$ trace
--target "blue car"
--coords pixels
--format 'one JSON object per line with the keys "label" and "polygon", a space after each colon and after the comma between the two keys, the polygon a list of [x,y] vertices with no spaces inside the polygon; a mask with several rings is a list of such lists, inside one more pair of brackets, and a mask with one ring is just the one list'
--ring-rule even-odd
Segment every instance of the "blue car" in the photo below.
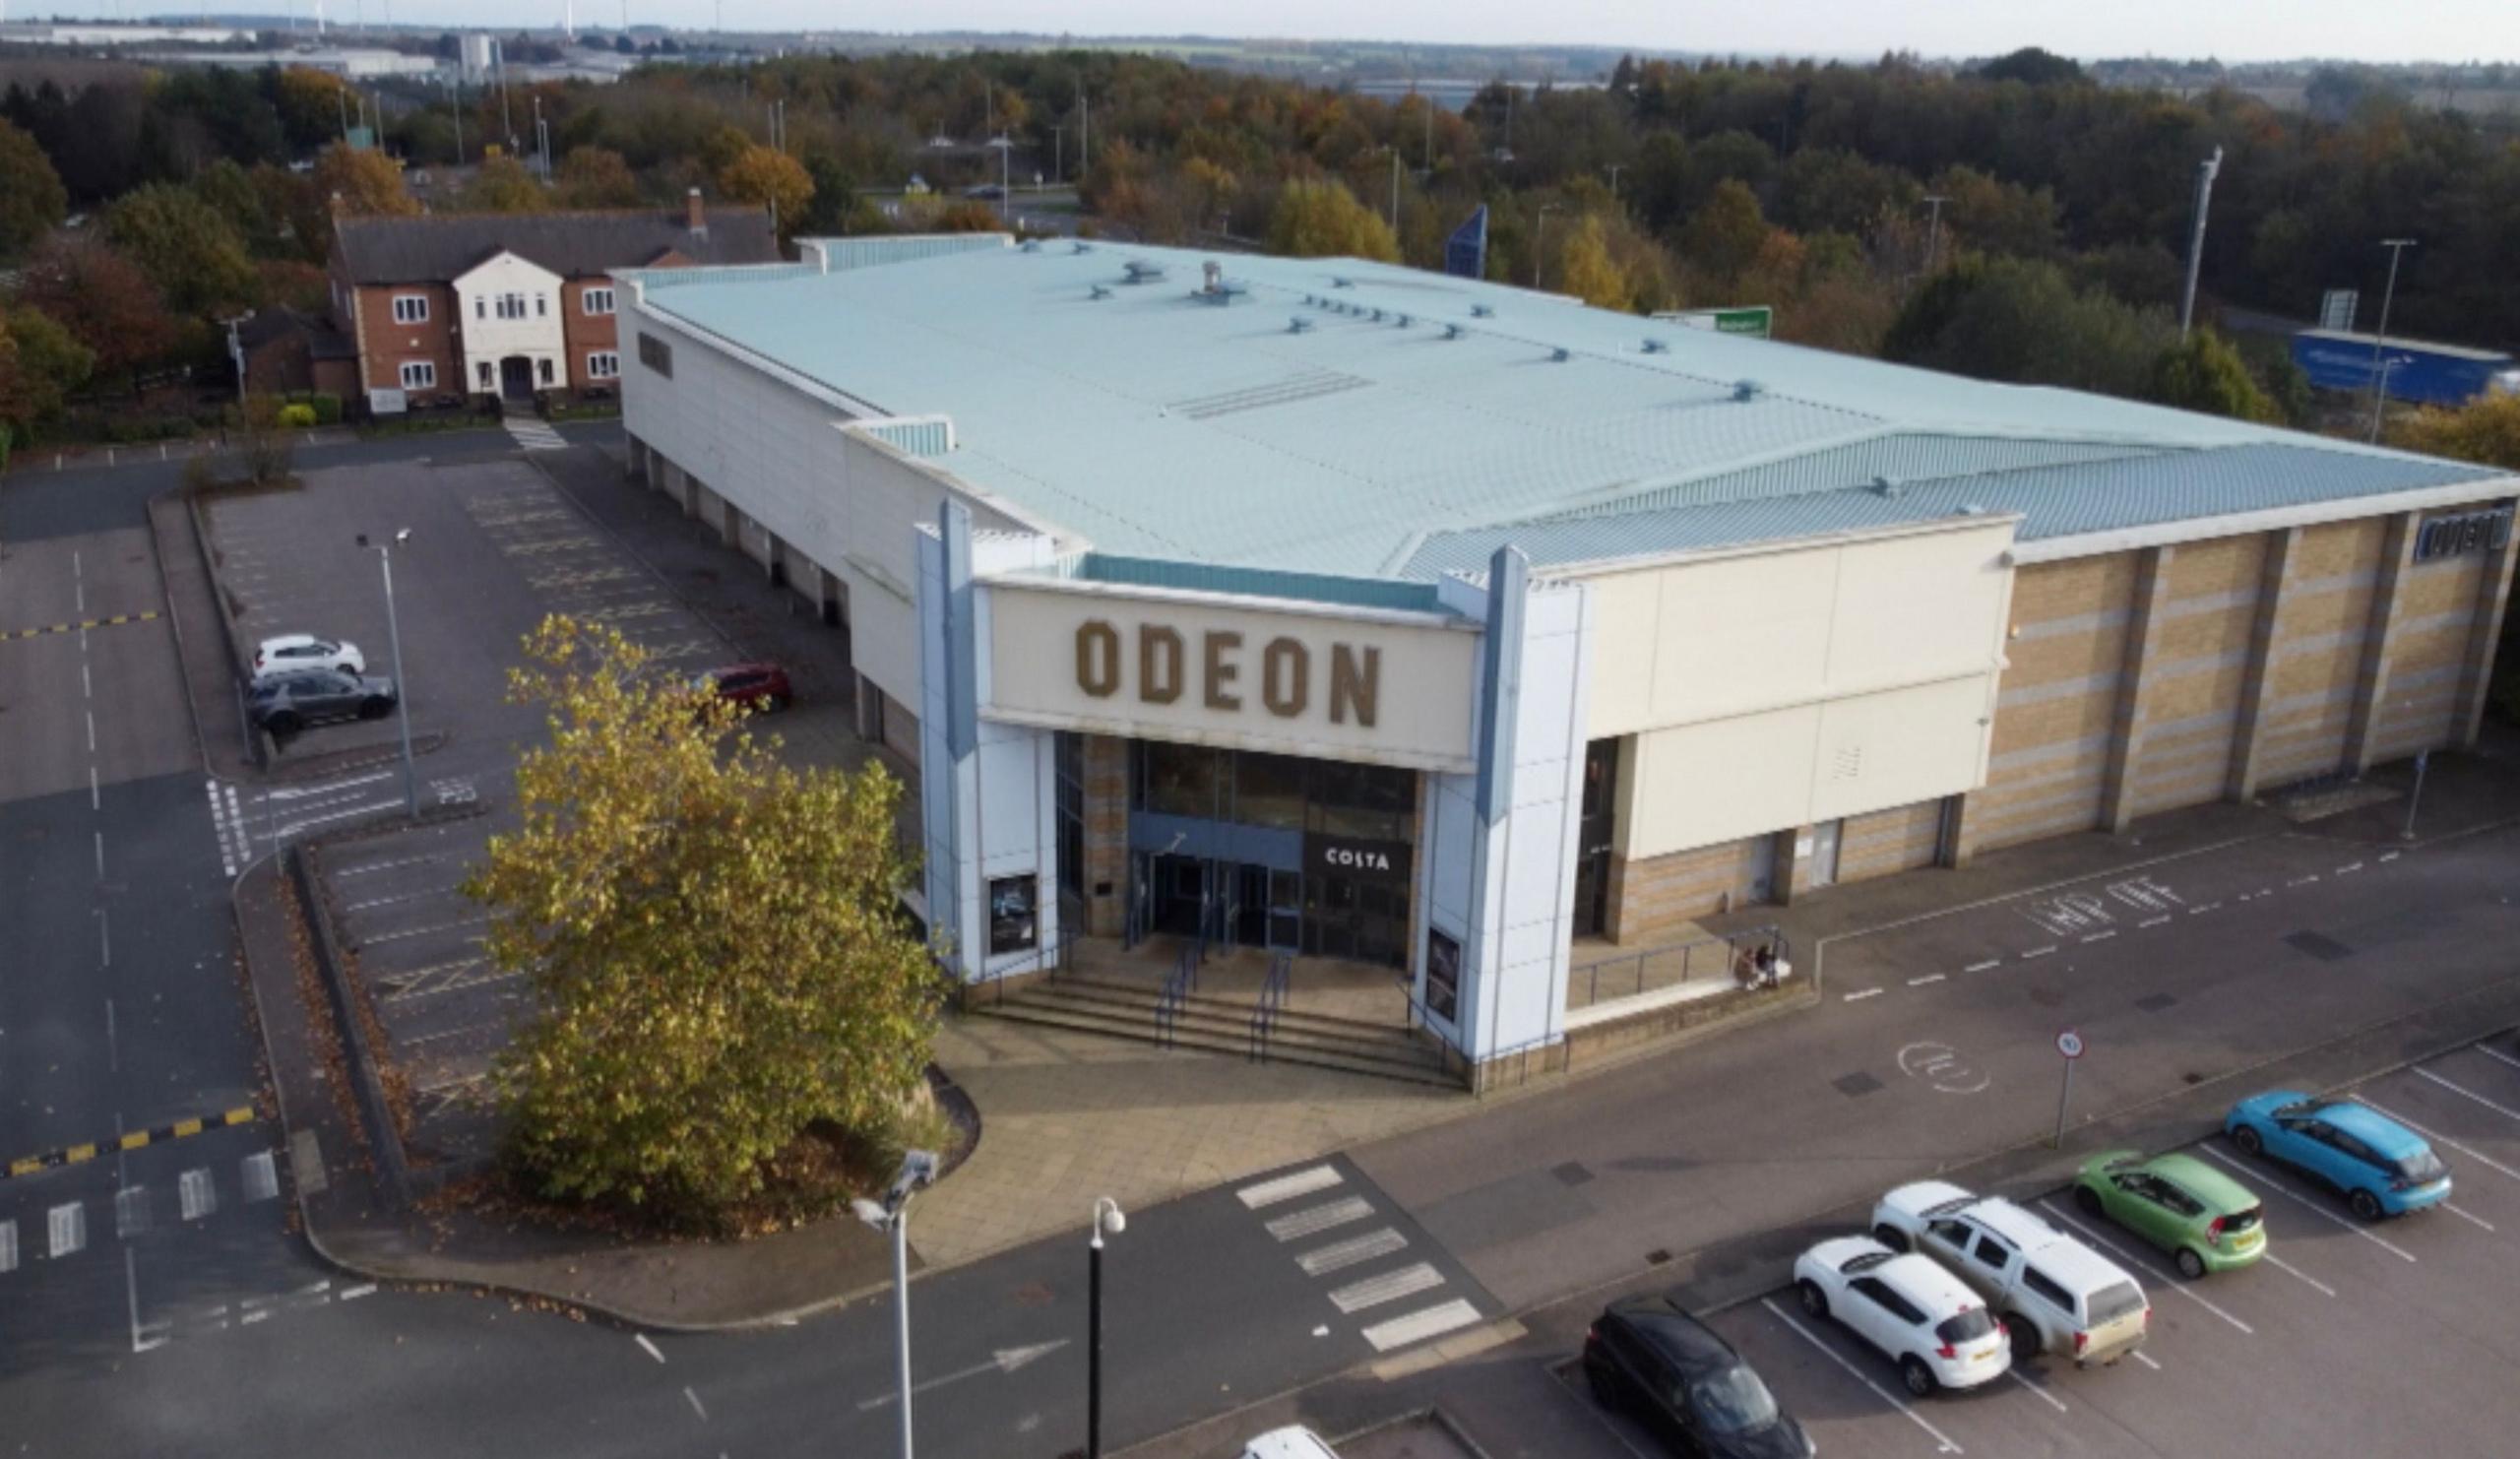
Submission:
{"label": "blue car", "polygon": [[2349,1101],[2321,1102],[2298,1091],[2275,1091],[2240,1101],[2226,1118],[2226,1133],[2244,1153],[2279,1161],[2326,1183],[2344,1195],[2355,1215],[2368,1222],[2428,1207],[2447,1198],[2452,1184],[2449,1171],[2420,1135],[2364,1107]]}

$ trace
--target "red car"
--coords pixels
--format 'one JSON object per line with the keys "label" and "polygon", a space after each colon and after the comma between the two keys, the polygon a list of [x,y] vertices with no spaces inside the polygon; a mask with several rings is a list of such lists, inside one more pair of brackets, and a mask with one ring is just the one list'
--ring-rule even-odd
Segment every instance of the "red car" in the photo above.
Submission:
{"label": "red car", "polygon": [[721,699],[733,703],[749,712],[775,712],[789,707],[794,697],[788,673],[780,665],[761,662],[719,666],[697,676],[695,687],[714,690]]}

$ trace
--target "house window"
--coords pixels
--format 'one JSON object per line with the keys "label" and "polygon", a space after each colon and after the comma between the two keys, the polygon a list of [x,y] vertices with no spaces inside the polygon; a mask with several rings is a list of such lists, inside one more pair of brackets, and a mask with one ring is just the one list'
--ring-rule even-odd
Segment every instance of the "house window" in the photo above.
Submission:
{"label": "house window", "polygon": [[503,320],[520,320],[527,317],[525,296],[520,293],[507,293],[499,296],[497,302],[497,317]]}
{"label": "house window", "polygon": [[392,302],[394,321],[399,324],[418,324],[427,322],[430,316],[428,298],[424,295],[395,295]]}
{"label": "house window", "polygon": [[585,315],[610,315],[615,312],[614,291],[609,287],[589,287],[582,293],[582,304]]}
{"label": "house window", "polygon": [[551,386],[554,382],[554,368],[553,363],[548,357],[537,360],[539,383],[544,386]]}
{"label": "house window", "polygon": [[433,361],[404,361],[399,368],[402,387],[408,391],[433,389],[437,383],[435,366]]}
{"label": "house window", "polygon": [[598,351],[587,354],[587,375],[592,379],[614,379],[619,377],[619,362],[617,353],[610,351]]}
{"label": "house window", "polygon": [[480,388],[486,392],[494,388],[494,366],[488,361],[477,361],[476,372]]}
{"label": "house window", "polygon": [[483,296],[475,296],[475,307],[476,319],[487,319],[487,299]]}
{"label": "house window", "polygon": [[644,365],[659,374],[670,378],[672,374],[672,355],[670,347],[666,342],[643,332],[639,337],[639,358]]}
{"label": "house window", "polygon": [[547,311],[547,297],[538,293],[534,296],[535,312],[536,318],[546,317]]}

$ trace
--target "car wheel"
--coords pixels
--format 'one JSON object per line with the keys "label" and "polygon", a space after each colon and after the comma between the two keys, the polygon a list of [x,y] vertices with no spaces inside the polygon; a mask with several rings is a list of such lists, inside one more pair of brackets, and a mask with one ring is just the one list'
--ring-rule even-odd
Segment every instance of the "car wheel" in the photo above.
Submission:
{"label": "car wheel", "polygon": [[1801,1305],[1807,1314],[1816,1319],[1828,1317],[1829,1305],[1825,1295],[1815,1283],[1806,1279],[1797,1284]]}
{"label": "car wheel", "polygon": [[2094,1219],[2101,1219],[2104,1215],[2104,1206],[2099,1193],[2088,1186],[2078,1185],[2074,1193],[2075,1204],[2084,1215]]}
{"label": "car wheel", "polygon": [[2039,1329],[2018,1312],[2004,1314],[2003,1320],[2012,1357],[2016,1364],[2025,1363],[2038,1356],[2042,1345]]}
{"label": "car wheel", "polygon": [[372,697],[362,701],[358,713],[360,718],[364,720],[372,720],[384,717],[392,711],[392,702],[381,697]]}
{"label": "car wheel", "polygon": [[2233,1141],[2240,1151],[2254,1158],[2263,1155],[2263,1138],[2253,1126],[2239,1125],[2233,1133]]}
{"label": "car wheel", "polygon": [[294,713],[283,712],[272,716],[266,720],[264,727],[274,737],[284,737],[297,732],[302,727],[302,722]]}
{"label": "car wheel", "polygon": [[2349,1207],[2358,1218],[2366,1222],[2376,1222],[2385,1215],[2385,1209],[2377,1196],[2368,1190],[2358,1188],[2351,1192],[2348,1199]]}
{"label": "car wheel", "polygon": [[355,674],[359,672],[359,667],[346,662],[335,666],[338,672],[346,674]]}
{"label": "car wheel", "polygon": [[1912,1248],[1912,1243],[1907,1234],[1892,1225],[1882,1223],[1875,1226],[1872,1234],[1875,1239],[1894,1252],[1909,1252]]}
{"label": "car wheel", "polygon": [[1919,1398],[1929,1397],[1938,1385],[1933,1373],[1921,1359],[1912,1356],[1902,1358],[1900,1365],[1903,1380],[1910,1394]]}
{"label": "car wheel", "polygon": [[2175,1254],[2174,1261],[2180,1275],[2190,1281],[2199,1280],[2207,1274],[2207,1268],[2204,1259],[2193,1249],[2182,1247]]}
{"label": "car wheel", "polygon": [[1606,1376],[1602,1368],[1591,1363],[1586,1363],[1584,1366],[1589,1389],[1597,1404],[1607,1410],[1616,1411],[1622,1407],[1618,1388],[1614,1381]]}

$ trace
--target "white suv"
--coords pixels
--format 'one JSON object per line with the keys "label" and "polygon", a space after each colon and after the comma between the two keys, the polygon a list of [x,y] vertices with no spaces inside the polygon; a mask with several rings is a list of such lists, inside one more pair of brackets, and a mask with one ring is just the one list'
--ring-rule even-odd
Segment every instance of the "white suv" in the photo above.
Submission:
{"label": "white suv", "polygon": [[309,669],[328,668],[354,675],[365,674],[364,656],[354,643],[322,639],[309,634],[293,633],[270,637],[258,643],[253,660],[253,677],[257,682],[276,675]]}
{"label": "white suv", "polygon": [[1922,1398],[1941,1388],[1964,1389],[1989,1382],[2007,1370],[2012,1357],[2002,1327],[1968,1288],[1924,1256],[1898,1253],[1867,1237],[1851,1237],[1821,1241],[1797,1259],[1794,1273],[1802,1307],[1814,1318],[1833,1317],[1895,1362],[1910,1392]]}
{"label": "white suv", "polygon": [[2016,1361],[2045,1352],[2071,1357],[2077,1364],[2111,1364],[2141,1345],[2148,1335],[2150,1307],[2140,1285],[2122,1268],[2009,1200],[1978,1196],[1944,1181],[1922,1181],[1893,1189],[1875,1206],[1874,1237],[1893,1248],[1918,1250],[1938,1260],[1988,1300],[2009,1329]]}

